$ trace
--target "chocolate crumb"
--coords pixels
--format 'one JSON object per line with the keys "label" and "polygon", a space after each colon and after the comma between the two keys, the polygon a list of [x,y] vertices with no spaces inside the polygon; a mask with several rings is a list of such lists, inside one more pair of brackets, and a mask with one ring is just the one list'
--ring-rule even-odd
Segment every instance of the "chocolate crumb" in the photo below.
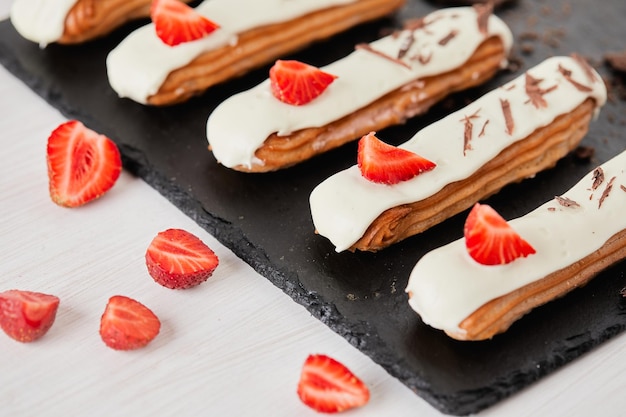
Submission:
{"label": "chocolate crumb", "polygon": [[558,69],[559,71],[569,83],[570,83],[578,90],[582,92],[589,92],[593,91],[593,89],[580,83],[573,79],[571,75],[572,71],[565,68],[560,64],[559,63]]}
{"label": "chocolate crumb", "polygon": [[484,136],[486,127],[489,122],[489,119],[487,119],[484,123],[480,132],[478,136],[479,137],[480,137]]}
{"label": "chocolate crumb", "polygon": [[601,206],[606,198],[608,197],[610,192],[612,188],[613,183],[616,178],[614,175],[608,183],[603,192],[599,201],[598,208],[598,209],[602,207]]}
{"label": "chocolate crumb", "polygon": [[522,43],[520,47],[520,50],[523,55],[531,55],[533,52],[534,54],[534,49],[535,49],[533,45],[528,43]]}
{"label": "chocolate crumb", "polygon": [[488,22],[491,14],[493,13],[494,4],[490,2],[483,4],[474,4],[473,6],[477,13],[477,22],[479,31],[483,34],[488,34]]}
{"label": "chocolate crumb", "polygon": [[508,135],[512,135],[514,128],[514,121],[512,116],[510,104],[508,100],[504,99],[500,99],[500,101],[505,121],[506,127],[506,131]]}
{"label": "chocolate crumb", "polygon": [[409,65],[402,61],[372,48],[369,44],[366,43],[356,44],[355,49],[359,50],[360,49],[365,50],[400,65],[409,69],[412,69]]}
{"label": "chocolate crumb", "polygon": [[450,33],[440,40],[439,40],[438,44],[442,46],[444,46],[458,34],[458,31],[453,29],[453,30],[450,31]]}
{"label": "chocolate crumb", "polygon": [[592,177],[593,181],[592,188],[594,191],[601,185],[604,180],[604,173],[602,168],[601,167],[597,167],[593,172],[593,176]]}
{"label": "chocolate crumb", "polygon": [[588,162],[592,159],[595,154],[595,148],[588,146],[583,146],[581,145],[576,148],[573,154],[576,159],[582,162]]}
{"label": "chocolate crumb", "polygon": [[556,201],[561,205],[565,207],[580,207],[580,205],[575,201],[568,198],[567,197],[555,196]]}
{"label": "chocolate crumb", "polygon": [[625,51],[606,53],[604,56],[604,60],[614,69],[622,72],[626,72],[626,49]]}
{"label": "chocolate crumb", "polygon": [[425,65],[429,63],[432,58],[432,52],[428,55],[424,55],[420,52],[418,55],[411,57],[411,60],[417,60],[420,64]]}
{"label": "chocolate crumb", "polygon": [[525,89],[530,101],[535,108],[543,108],[547,107],[547,103],[542,96],[556,89],[557,85],[551,87],[546,89],[540,89],[539,84],[544,80],[534,78],[526,71],[525,78],[526,84]]}

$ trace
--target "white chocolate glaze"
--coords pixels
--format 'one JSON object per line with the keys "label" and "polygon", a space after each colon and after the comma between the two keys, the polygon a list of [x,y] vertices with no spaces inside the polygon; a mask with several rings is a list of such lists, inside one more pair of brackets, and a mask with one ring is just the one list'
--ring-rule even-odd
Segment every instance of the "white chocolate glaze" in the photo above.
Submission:
{"label": "white chocolate glaze", "polygon": [[[595,81],[589,81],[583,68],[575,59],[568,57],[552,57],[526,72],[533,77],[544,80],[538,85],[543,89],[555,88],[543,95],[547,108],[537,108],[531,104],[525,90],[525,74],[485,95],[466,107],[424,128],[400,147],[410,150],[435,163],[436,168],[406,181],[391,186],[373,183],[362,177],[356,165],[329,177],[315,188],[310,197],[312,217],[317,232],[327,238],[335,245],[338,252],[348,249],[361,238],[371,223],[385,210],[399,205],[423,200],[435,194],[448,184],[467,178],[509,145],[528,136],[538,128],[548,125],[558,116],[570,112],[589,97],[595,99],[598,108],[606,102],[606,88],[599,75],[595,73]],[[473,116],[473,138],[470,143],[471,149],[464,152],[464,117]],[[509,101],[515,126],[512,134],[508,134],[500,99]],[[571,71],[571,79],[588,87],[590,91],[580,91],[559,72],[559,66]],[[484,135],[478,136],[484,125]]]}
{"label": "white chocolate glaze", "polygon": [[[626,151],[601,165],[605,177],[604,181],[595,191],[591,190],[593,182],[593,170],[562,196],[578,202],[579,207],[565,207],[553,199],[524,216],[508,221],[510,225],[536,249],[536,254],[499,266],[484,266],[474,261],[467,253],[463,238],[428,253],[420,259],[411,274],[406,291],[411,293],[410,305],[421,317],[423,321],[433,327],[453,332],[463,332],[458,326],[468,316],[488,301],[511,292],[576,262],[600,248],[612,235],[626,228],[626,193],[620,186],[626,186]],[[599,207],[601,197],[612,177],[616,177],[610,192]]]}
{"label": "white chocolate glaze", "polygon": [[[488,37],[497,36],[503,40],[507,53],[512,44],[512,34],[504,22],[494,15],[489,16],[487,33],[483,33],[478,29],[476,9],[470,7],[443,9],[430,14],[423,19],[428,25],[414,32],[414,42],[402,59],[407,67],[366,50],[360,49],[322,69],[338,77],[323,94],[308,104],[301,106],[293,106],[280,102],[271,94],[269,79],[249,90],[233,96],[221,103],[210,115],[207,125],[207,137],[216,159],[226,167],[243,166],[250,167],[254,164],[263,164],[253,154],[271,134],[286,135],[299,129],[322,126],[348,115],[412,81],[453,70],[468,60],[480,44]],[[370,44],[375,50],[395,58],[412,32],[407,29],[398,35],[389,35]],[[438,44],[453,30],[458,32],[446,45]],[[419,63],[418,56],[431,59],[426,63]]]}
{"label": "white chocolate glaze", "polygon": [[26,39],[37,43],[43,48],[48,44],[57,41],[64,34],[65,21],[68,14],[78,0],[15,0],[10,11],[10,19],[17,32]]}
{"label": "white chocolate glaze", "polygon": [[188,64],[202,53],[217,49],[225,45],[237,43],[238,34],[253,28],[286,21],[320,10],[334,6],[351,3],[359,0],[208,0],[195,7],[197,11],[219,25],[219,29],[202,39],[177,45],[173,47],[166,45],[157,37],[153,24],[149,24],[134,31],[109,53],[106,63],[109,82],[120,97],[126,97],[140,103],[145,104],[150,96],[157,92],[169,73]]}

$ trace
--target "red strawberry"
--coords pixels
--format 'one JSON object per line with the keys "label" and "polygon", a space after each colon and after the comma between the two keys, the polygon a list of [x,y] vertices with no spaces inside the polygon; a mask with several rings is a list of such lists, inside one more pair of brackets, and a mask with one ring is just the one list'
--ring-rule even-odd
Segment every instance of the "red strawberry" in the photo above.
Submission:
{"label": "red strawberry", "polygon": [[99,197],[113,187],[120,174],[122,165],[119,150],[113,141],[87,128],[80,121],[72,120],[58,126],[50,135],[47,145],[47,158],[50,196],[55,203],[67,207],[77,207]]}
{"label": "red strawberry", "polygon": [[177,229],[168,229],[158,234],[150,244],[145,255],[147,268],[150,274],[156,282],[168,288],[175,289],[183,289],[195,286],[207,280],[218,266],[219,260],[213,251],[198,238],[185,230]]}
{"label": "red strawberry", "polygon": [[464,229],[465,241],[468,253],[477,262],[484,265],[492,265],[507,264],[520,257],[524,257],[536,253],[535,249],[518,234],[492,207],[476,203],[467,218]]}
{"label": "red strawberry", "polygon": [[220,27],[220,26],[199,13],[193,8],[178,0],[153,0],[151,7],[151,17],[154,24],[157,35],[166,45],[173,46],[183,43],[200,39],[208,35]]}
{"label": "red strawberry", "polygon": [[304,363],[297,391],[300,398],[306,405],[319,412],[334,413],[365,405],[369,401],[370,393],[368,387],[341,363],[325,355],[318,354],[309,356]]}
{"label": "red strawberry", "polygon": [[381,141],[375,136],[375,132],[371,132],[360,139],[358,146],[358,155],[357,159],[359,168],[363,177],[373,182],[391,185],[408,180],[423,172],[431,170],[435,168],[436,164],[412,152],[385,143]]}
{"label": "red strawberry", "polygon": [[160,330],[160,322],[158,318],[152,311],[142,304],[135,300],[124,296],[117,295],[110,298],[101,319],[100,328],[99,332],[102,339],[107,346],[117,350],[130,350],[140,348],[145,346],[157,336]]}
{"label": "red strawberry", "polygon": [[336,76],[325,72],[313,66],[294,60],[277,60],[269,72],[269,76],[273,95],[281,101],[288,104],[297,106],[307,104],[324,92],[329,85],[337,78]]}
{"label": "red strawberry", "polygon": [[10,290],[0,293],[0,325],[6,334],[17,341],[24,342],[31,342],[40,338],[48,331],[54,322],[60,299],[55,296],[36,292],[17,290]]}

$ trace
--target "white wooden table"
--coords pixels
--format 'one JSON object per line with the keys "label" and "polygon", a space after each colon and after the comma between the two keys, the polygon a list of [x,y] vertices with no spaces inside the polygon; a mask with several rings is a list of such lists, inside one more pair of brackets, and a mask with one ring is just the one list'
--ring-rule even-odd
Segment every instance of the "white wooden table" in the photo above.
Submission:
{"label": "white wooden table", "polygon": [[[295,391],[302,363],[309,353],[325,353],[343,362],[368,384],[373,397],[365,407],[347,413],[354,416],[442,416],[436,410],[387,373],[383,369],[321,323],[228,250],[144,182],[124,172],[115,187],[101,199],[78,209],[64,209],[53,204],[48,194],[45,148],[49,132],[66,119],[0,66],[0,291],[16,288],[47,292],[60,296],[61,302],[56,322],[48,334],[35,344],[20,344],[0,334],[0,416],[200,416],[311,416],[317,414],[300,403]],[[585,416],[589,415],[626,416],[626,334],[621,335],[526,389],[480,414],[486,416]],[[172,227],[184,228],[200,237],[216,251],[221,263],[211,280],[192,290],[172,291],[155,284],[147,273],[143,257],[148,244],[157,232]],[[146,349],[130,352],[117,352],[105,347],[98,334],[99,319],[108,298],[116,293],[130,296],[148,305],[162,320],[162,332]],[[0,17],[6,18],[11,0],[0,0]]]}

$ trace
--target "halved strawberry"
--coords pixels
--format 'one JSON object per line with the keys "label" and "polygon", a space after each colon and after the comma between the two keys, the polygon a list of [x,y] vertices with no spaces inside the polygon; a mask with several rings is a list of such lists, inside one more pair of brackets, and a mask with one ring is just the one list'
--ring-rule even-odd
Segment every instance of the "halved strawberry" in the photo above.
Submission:
{"label": "halved strawberry", "polygon": [[99,332],[102,339],[107,346],[117,350],[128,350],[137,349],[145,346],[157,336],[160,330],[160,322],[157,316],[147,307],[134,299],[124,296],[117,295],[110,298],[101,319]]}
{"label": "halved strawberry", "polygon": [[31,342],[40,338],[48,331],[54,322],[60,300],[57,296],[35,292],[19,290],[11,290],[0,293],[0,326],[8,336],[20,342]]}
{"label": "halved strawberry", "polygon": [[365,405],[369,401],[370,393],[368,387],[347,368],[339,362],[323,354],[309,355],[303,366],[297,392],[301,400],[308,406],[319,412],[334,413]]}
{"label": "halved strawberry", "polygon": [[329,85],[337,78],[336,76],[325,72],[316,67],[294,60],[277,60],[270,70],[269,75],[272,93],[276,98],[285,103],[297,106],[307,104],[324,92]]}
{"label": "halved strawberry", "polygon": [[526,241],[490,206],[483,204],[476,203],[467,217],[464,228],[464,232],[466,247],[469,254],[474,260],[483,265],[494,265],[507,264],[520,257],[524,257],[536,253],[535,249]]}
{"label": "halved strawberry", "polygon": [[381,141],[375,136],[375,132],[371,132],[361,138],[358,145],[358,154],[357,159],[359,168],[363,177],[373,182],[391,185],[408,180],[423,172],[431,170],[435,168],[436,164],[412,152],[385,143]]}
{"label": "halved strawberry", "polygon": [[167,229],[156,236],[147,249],[145,257],[148,270],[153,279],[158,283],[168,288],[175,289],[183,289],[195,286],[207,280],[218,266],[219,260],[213,251],[196,236],[184,230],[178,229]]}
{"label": "halved strawberry", "polygon": [[72,120],[59,125],[50,135],[47,145],[47,159],[50,195],[53,201],[59,205],[67,207],[76,207],[84,204],[99,197],[113,187],[120,174],[122,165],[119,151],[115,143],[105,136],[101,135],[86,127],[80,121]]}
{"label": "halved strawberry", "polygon": [[202,38],[208,35],[220,27],[220,26],[199,13],[193,8],[178,0],[153,0],[151,7],[151,18],[155,26],[157,36],[166,44],[170,46],[175,46],[181,43],[197,40]]}

